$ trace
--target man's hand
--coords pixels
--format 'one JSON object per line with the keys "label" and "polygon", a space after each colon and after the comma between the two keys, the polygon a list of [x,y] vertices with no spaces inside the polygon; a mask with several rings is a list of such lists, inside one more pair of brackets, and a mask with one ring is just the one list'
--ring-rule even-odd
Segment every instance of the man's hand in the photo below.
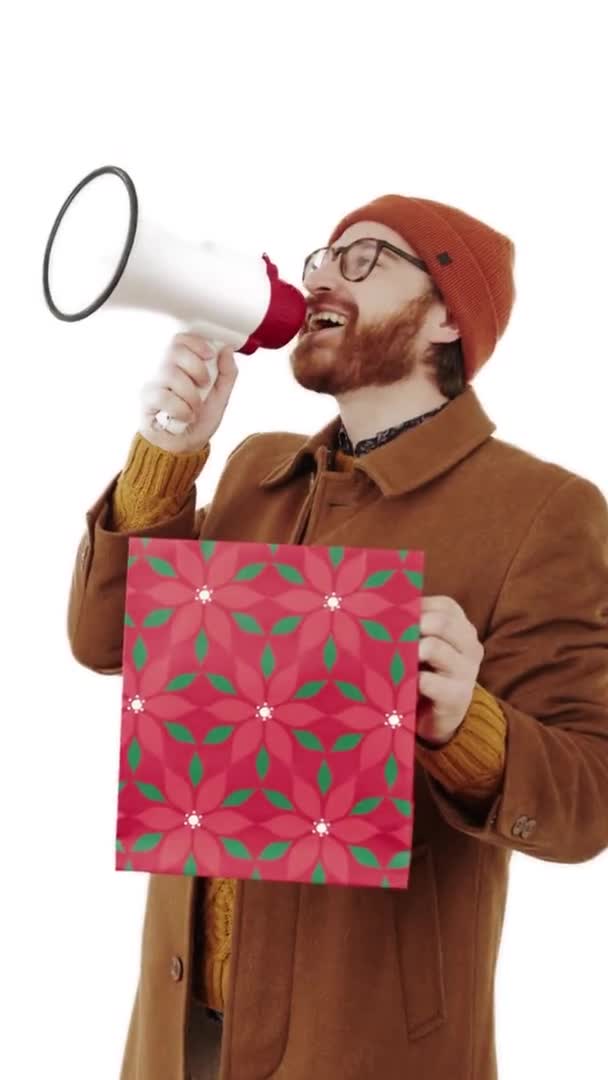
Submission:
{"label": "man's hand", "polygon": [[[436,747],[448,742],[463,721],[470,706],[484,652],[475,628],[469,621],[460,605],[449,596],[422,597],[421,606],[419,657],[422,670],[419,676],[419,691],[422,696],[417,713],[417,736]],[[431,670],[425,670],[424,665],[428,665]]]}

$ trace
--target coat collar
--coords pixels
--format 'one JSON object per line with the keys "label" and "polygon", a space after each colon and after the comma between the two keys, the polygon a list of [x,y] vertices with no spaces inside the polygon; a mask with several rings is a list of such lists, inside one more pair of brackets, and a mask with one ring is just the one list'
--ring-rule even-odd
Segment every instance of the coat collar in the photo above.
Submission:
{"label": "coat collar", "polygon": [[[378,487],[384,497],[393,497],[415,490],[449,470],[487,440],[497,428],[485,413],[470,383],[466,390],[435,416],[416,427],[404,432],[388,443],[355,460],[354,469],[365,473]],[[340,424],[339,415],[318,432],[306,439],[297,451],[282,459],[260,483],[263,488],[273,488],[285,483],[295,474],[326,466],[329,453],[334,446]]]}

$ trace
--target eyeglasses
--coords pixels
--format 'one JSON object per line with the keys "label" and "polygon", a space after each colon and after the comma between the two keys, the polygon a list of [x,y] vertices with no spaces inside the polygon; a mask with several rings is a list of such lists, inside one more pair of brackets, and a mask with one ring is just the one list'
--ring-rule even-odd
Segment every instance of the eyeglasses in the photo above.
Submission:
{"label": "eyeglasses", "polygon": [[421,260],[386,241],[372,238],[360,238],[348,245],[340,247],[326,247],[318,249],[308,256],[304,263],[303,280],[311,273],[319,269],[328,262],[339,258],[340,273],[348,282],[359,282],[367,278],[374,268],[383,250],[387,250],[409,262],[428,274],[428,266]]}

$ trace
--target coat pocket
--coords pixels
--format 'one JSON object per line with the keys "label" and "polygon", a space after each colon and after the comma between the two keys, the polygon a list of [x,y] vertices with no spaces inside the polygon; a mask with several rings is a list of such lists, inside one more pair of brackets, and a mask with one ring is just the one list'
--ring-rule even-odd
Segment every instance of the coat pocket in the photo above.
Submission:
{"label": "coat pocket", "polygon": [[408,890],[394,892],[397,945],[408,1036],[410,1040],[418,1039],[442,1025],[447,1020],[443,964],[443,956],[433,855],[429,843],[413,847]]}

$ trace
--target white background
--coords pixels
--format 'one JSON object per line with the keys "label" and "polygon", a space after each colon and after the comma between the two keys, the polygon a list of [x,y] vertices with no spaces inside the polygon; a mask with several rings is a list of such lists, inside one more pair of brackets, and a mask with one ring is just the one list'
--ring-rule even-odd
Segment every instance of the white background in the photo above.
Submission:
{"label": "white background", "polygon": [[[2,327],[3,691],[2,714],[2,1029],[0,1074],[10,1080],[61,1076],[63,1080],[117,1079],[137,975],[146,877],[113,871],[120,679],[97,676],[75,664],[66,642],[65,613],[72,565],[87,509],[122,465],[137,424],[139,385],[150,378],[175,327],[167,317],[106,312],[73,327],[55,322],[44,306],[41,287],[42,251],[55,214],[74,184],[93,168],[113,162],[131,172],[147,214],[192,239],[214,238],[250,251],[267,250],[285,276],[298,282],[302,256],[323,242],[339,216],[370,198],[391,191],[451,202],[508,233],[517,245],[518,302],[506,336],[474,385],[500,436],[608,487],[606,303],[608,256],[605,145],[606,61],[602,6],[595,3],[357,3],[232,2],[204,3],[68,2],[16,4],[2,19]],[[515,854],[497,982],[497,1038],[501,1080],[605,1078],[608,855],[578,866],[553,865]],[[286,352],[240,359],[241,377],[198,490],[198,505],[208,500],[228,451],[251,430],[281,428],[312,432],[334,414],[333,402],[307,394],[291,381]]]}

